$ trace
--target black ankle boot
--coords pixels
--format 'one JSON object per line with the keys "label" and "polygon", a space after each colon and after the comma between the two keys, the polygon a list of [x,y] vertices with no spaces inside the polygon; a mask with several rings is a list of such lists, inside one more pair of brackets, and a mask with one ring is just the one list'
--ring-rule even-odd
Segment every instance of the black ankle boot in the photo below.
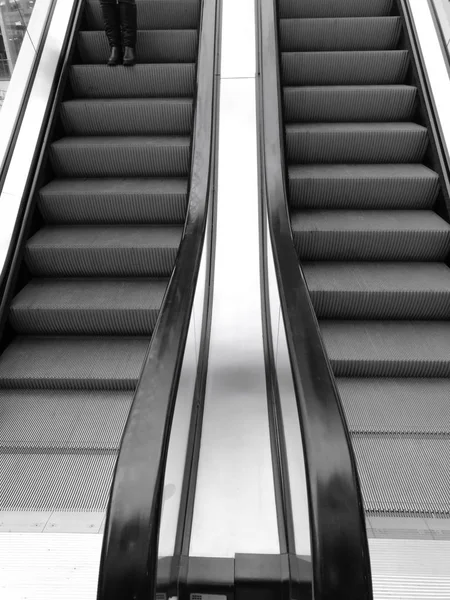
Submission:
{"label": "black ankle boot", "polygon": [[123,65],[126,66],[134,66],[136,62],[136,57],[134,48],[127,46],[126,46],[124,50]]}
{"label": "black ankle boot", "polygon": [[112,46],[110,56],[108,60],[108,66],[117,66],[121,61],[121,50],[119,46]]}

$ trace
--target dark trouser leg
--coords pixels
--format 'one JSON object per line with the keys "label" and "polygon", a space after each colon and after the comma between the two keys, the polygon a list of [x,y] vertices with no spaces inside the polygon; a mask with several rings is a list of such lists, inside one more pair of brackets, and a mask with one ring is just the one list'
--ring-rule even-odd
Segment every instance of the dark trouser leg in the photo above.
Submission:
{"label": "dark trouser leg", "polygon": [[112,47],[116,46],[121,47],[120,17],[119,8],[115,0],[100,0],[102,11],[105,29],[109,44]]}
{"label": "dark trouser leg", "polygon": [[137,12],[135,0],[119,0],[120,14],[120,19],[122,28],[123,44],[126,47],[135,48],[136,44],[137,24]]}

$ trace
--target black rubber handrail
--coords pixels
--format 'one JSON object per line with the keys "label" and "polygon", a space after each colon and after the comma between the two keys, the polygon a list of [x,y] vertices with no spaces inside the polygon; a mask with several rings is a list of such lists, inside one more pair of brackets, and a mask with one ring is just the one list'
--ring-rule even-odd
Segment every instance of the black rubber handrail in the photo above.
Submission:
{"label": "black rubber handrail", "polygon": [[304,276],[294,248],[286,197],[281,94],[276,5],[275,0],[261,0],[261,20],[259,27],[261,62],[261,125],[264,144],[263,158],[265,175],[263,192],[266,198],[270,233],[295,390],[302,432],[307,480],[313,572],[313,597],[317,600],[372,600],[371,573],[363,504],[353,451],[334,377],[324,347]]}
{"label": "black rubber handrail", "polygon": [[212,0],[203,0],[199,39],[196,100],[188,213],[176,264],[162,306],[126,426],[115,471],[105,528],[99,579],[98,600],[146,600],[154,598],[156,585],[159,531],[166,461],[179,380],[204,242],[210,186],[212,185],[211,160],[213,133],[213,93],[216,2]]}
{"label": "black rubber handrail", "polygon": [[23,95],[21,99],[10,138],[3,158],[0,167],[0,194],[3,188],[8,170],[15,148],[17,140],[22,124],[35,79],[47,38],[54,11],[58,0],[52,0],[49,7],[46,18],[44,27],[41,33],[31,67],[28,76]]}

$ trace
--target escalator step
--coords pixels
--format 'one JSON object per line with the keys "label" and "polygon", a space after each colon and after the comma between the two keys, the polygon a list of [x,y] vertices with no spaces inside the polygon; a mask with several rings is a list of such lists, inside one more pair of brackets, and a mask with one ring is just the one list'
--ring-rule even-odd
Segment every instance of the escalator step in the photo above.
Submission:
{"label": "escalator step", "polygon": [[339,85],[387,85],[404,83],[409,61],[408,50],[396,50],[394,51],[359,51],[337,52],[300,52],[282,53],[282,84],[290,86]]}
{"label": "escalator step", "polygon": [[342,86],[308,87],[289,87],[283,89],[284,107],[285,122],[350,122],[407,121],[412,119],[414,111],[417,89],[411,86],[397,85],[399,86]]}
{"label": "escalator step", "polygon": [[112,479],[117,457],[117,451],[95,451],[87,452],[60,450],[51,452],[39,449],[32,451],[20,452],[8,450],[0,451],[0,468],[2,475],[2,485],[0,489],[0,511],[52,512],[54,511],[69,512],[105,511],[107,507]]}
{"label": "escalator step", "polygon": [[[103,449],[118,450],[121,438],[133,397],[133,391],[45,390],[18,390],[0,389],[0,404],[2,416],[0,423],[0,447],[23,449],[28,448],[40,448]],[[22,415],[19,420],[17,414]]]}
{"label": "escalator step", "polygon": [[447,517],[450,512],[450,499],[448,481],[448,466],[450,462],[450,438],[421,437],[375,436],[353,436],[353,443],[364,500],[365,510],[371,515],[377,515],[423,517]]}
{"label": "escalator step", "polygon": [[437,435],[442,434],[450,435],[450,379],[417,379],[412,378],[384,379],[372,379],[342,378],[337,380],[338,387],[349,428],[352,433],[419,434]]}
{"label": "escalator step", "polygon": [[291,124],[286,126],[286,147],[288,162],[303,163],[412,163],[421,161],[427,148],[428,140],[427,129],[415,123],[397,123],[323,123]]}
{"label": "escalator step", "polygon": [[351,263],[323,262],[321,263],[304,263],[303,268],[313,304],[318,318],[329,319],[382,319],[386,320],[405,319],[450,319],[450,269],[443,263]]}
{"label": "escalator step", "polygon": [[279,5],[279,18],[304,18],[349,17],[362,17],[381,16],[388,15],[392,7],[392,0],[371,0],[367,3],[360,0],[288,0],[280,0]]}
{"label": "escalator step", "polygon": [[439,178],[437,174],[423,165],[391,164],[377,165],[297,165],[288,167],[289,181],[289,197],[291,206],[297,208],[337,209],[341,208],[356,209],[431,209],[436,199],[439,188]]}
{"label": "escalator step", "polygon": [[70,70],[70,82],[75,98],[139,98],[152,97],[156,98],[171,97],[193,97],[195,89],[195,63],[179,64],[137,64],[132,69],[122,66],[118,66],[112,69],[106,65],[71,65]]}
{"label": "escalator step", "polygon": [[335,375],[341,377],[450,377],[450,322],[446,321],[333,321],[321,320],[320,325],[323,338]]}
{"label": "escalator step", "polygon": [[92,338],[86,337],[16,337],[0,356],[0,387],[20,389],[113,390],[133,391],[136,387],[147,351],[150,338],[117,338],[109,336]]}
{"label": "escalator step", "polygon": [[[197,32],[194,28],[190,30],[168,30],[138,31],[136,46],[138,56],[140,63],[176,63],[195,62],[197,55]],[[104,31],[80,31],[78,38],[78,47],[82,62],[88,64],[105,64],[109,55],[109,45]]]}
{"label": "escalator step", "polygon": [[173,268],[182,234],[182,227],[172,226],[79,226],[47,227],[40,230],[26,243],[25,260],[32,274],[37,276],[64,277],[88,277],[93,276],[116,277],[170,277]]}
{"label": "escalator step", "polygon": [[293,212],[292,217],[292,226],[294,241],[300,259],[312,261],[321,260],[344,261],[384,260],[389,261],[444,261],[450,250],[450,225],[432,211],[311,211]]}
{"label": "escalator step", "polygon": [[[139,29],[164,29],[197,28],[199,23],[201,3],[200,0],[136,0],[137,10],[137,25]],[[88,28],[92,30],[103,30],[104,26],[100,3],[96,0],[86,0],[86,19]]]}
{"label": "escalator step", "polygon": [[188,179],[127,179],[70,179],[54,180],[39,191],[39,208],[45,220],[50,223],[69,224],[180,224],[184,222],[187,203]]}
{"label": "escalator step", "polygon": [[98,136],[81,138],[73,137],[63,138],[53,143],[50,148],[50,159],[54,170],[59,177],[180,177],[189,175],[190,137],[147,137],[143,136],[127,137],[106,137]]}
{"label": "escalator step", "polygon": [[118,136],[175,135],[182,136],[190,134],[192,126],[193,103],[191,99],[111,99],[105,100],[96,99],[92,100],[75,100],[64,102],[61,107],[61,116],[66,135],[83,136]]}
{"label": "escalator step", "polygon": [[83,280],[77,279],[50,279],[33,280],[13,299],[10,310],[10,323],[16,332],[34,335],[152,335],[167,285],[167,280],[129,279],[122,280],[92,279]]}
{"label": "escalator step", "polygon": [[328,51],[375,50],[394,50],[397,46],[401,29],[401,19],[398,15],[391,17],[323,18],[293,19],[280,19],[280,48],[281,52]]}

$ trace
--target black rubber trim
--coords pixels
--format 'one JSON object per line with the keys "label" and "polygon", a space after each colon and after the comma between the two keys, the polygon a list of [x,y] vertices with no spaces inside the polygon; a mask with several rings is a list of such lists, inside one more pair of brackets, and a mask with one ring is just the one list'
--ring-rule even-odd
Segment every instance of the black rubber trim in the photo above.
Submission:
{"label": "black rubber trim", "polygon": [[52,0],[47,15],[44,28],[38,41],[36,53],[27,80],[24,93],[21,100],[19,110],[16,117],[12,132],[5,154],[5,156],[0,167],[0,194],[2,192],[6,177],[24,117],[29,99],[31,94],[37,72],[45,45],[56,5],[58,0]]}
{"label": "black rubber trim", "polygon": [[295,390],[303,438],[309,502],[311,544],[313,567],[313,597],[317,600],[372,600],[371,572],[363,506],[356,465],[342,407],[332,372],[324,347],[303,274],[294,249],[287,205],[283,143],[282,109],[276,8],[275,0],[261,0],[259,31],[262,55],[261,62],[261,128],[263,140],[264,194],[267,204],[270,233]]}
{"label": "black rubber trim", "polygon": [[214,182],[211,159],[213,151],[213,99],[215,24],[215,4],[208,3],[209,10],[202,10],[202,20],[200,25],[196,99],[188,212],[176,264],[162,306],[125,429],[114,477],[105,528],[99,579],[98,600],[147,600],[154,597],[157,581],[159,529],[167,455],[179,381],[205,236],[208,206],[212,186]]}
{"label": "black rubber trim", "polygon": [[28,238],[32,217],[34,212],[41,171],[47,159],[48,147],[52,139],[55,124],[61,100],[66,84],[69,68],[75,48],[75,42],[84,9],[85,0],[78,0],[73,6],[58,62],[41,128],[35,148],[18,213],[0,278],[0,339],[2,338],[10,302],[14,292],[19,270],[23,255],[25,244]]}

